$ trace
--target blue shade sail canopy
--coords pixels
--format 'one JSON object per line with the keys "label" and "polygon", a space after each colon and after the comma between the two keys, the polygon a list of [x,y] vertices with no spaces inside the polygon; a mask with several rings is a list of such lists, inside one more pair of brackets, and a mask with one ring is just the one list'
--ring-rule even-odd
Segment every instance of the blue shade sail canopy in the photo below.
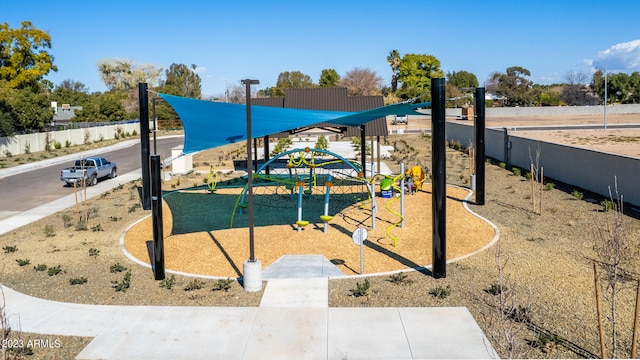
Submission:
{"label": "blue shade sail canopy", "polygon": [[[194,99],[165,94],[158,94],[177,112],[184,126],[185,136],[183,153],[187,154],[221,146],[246,139],[246,106],[242,104],[233,104]],[[389,115],[424,115],[415,111],[419,108],[430,106],[431,102],[416,104],[401,103],[359,112],[347,112],[299,109],[251,105],[252,137],[257,138],[302,127],[306,127],[323,122],[346,126],[359,126],[375,119]]]}

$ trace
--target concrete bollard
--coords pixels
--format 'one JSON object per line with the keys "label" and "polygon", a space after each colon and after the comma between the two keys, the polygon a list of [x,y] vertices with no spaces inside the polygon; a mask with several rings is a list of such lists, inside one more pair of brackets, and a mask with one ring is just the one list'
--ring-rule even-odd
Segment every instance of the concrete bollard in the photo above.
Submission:
{"label": "concrete bollard", "polygon": [[258,260],[252,261],[246,260],[243,264],[243,282],[244,290],[248,292],[256,292],[262,290],[262,275],[261,262]]}

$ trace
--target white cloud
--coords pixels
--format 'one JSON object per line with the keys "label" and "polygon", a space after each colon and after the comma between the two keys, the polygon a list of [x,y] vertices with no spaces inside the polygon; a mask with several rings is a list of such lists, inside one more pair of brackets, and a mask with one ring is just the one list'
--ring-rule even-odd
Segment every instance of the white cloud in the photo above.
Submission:
{"label": "white cloud", "polygon": [[603,51],[598,52],[595,57],[595,58],[590,61],[590,65],[594,67],[598,67],[615,72],[627,72],[640,71],[640,39],[636,39],[631,41],[617,44]]}

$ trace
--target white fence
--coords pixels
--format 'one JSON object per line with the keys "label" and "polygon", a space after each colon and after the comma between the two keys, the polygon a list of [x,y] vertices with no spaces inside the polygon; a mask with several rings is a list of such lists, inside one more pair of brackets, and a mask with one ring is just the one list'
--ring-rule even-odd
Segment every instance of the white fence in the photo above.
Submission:
{"label": "white fence", "polygon": [[126,124],[109,125],[96,127],[36,133],[31,134],[17,135],[10,137],[0,137],[0,157],[5,157],[9,154],[17,155],[26,153],[26,148],[31,152],[45,151],[48,140],[51,150],[56,142],[65,148],[66,144],[73,145],[79,145],[103,140],[114,139],[119,132],[132,134],[133,132],[140,133],[140,123],[128,123]]}

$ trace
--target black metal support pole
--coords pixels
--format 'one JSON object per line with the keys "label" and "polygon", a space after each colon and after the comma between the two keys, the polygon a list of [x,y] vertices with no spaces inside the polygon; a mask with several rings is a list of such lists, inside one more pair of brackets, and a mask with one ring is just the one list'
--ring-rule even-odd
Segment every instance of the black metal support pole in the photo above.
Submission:
{"label": "black metal support pole", "polygon": [[254,213],[253,190],[253,172],[252,149],[251,115],[251,84],[259,84],[258,80],[245,79],[241,81],[246,87],[246,98],[247,142],[247,179],[248,183],[246,192],[248,205],[247,209],[249,230],[250,252],[249,262],[255,262],[254,231]]}
{"label": "black metal support pole", "polygon": [[152,215],[153,237],[153,268],[155,280],[161,280],[165,279],[163,228],[162,203],[161,174],[161,166],[160,155],[151,155],[151,195]]}
{"label": "black metal support pole", "polygon": [[258,165],[259,165],[258,160],[258,139],[256,138],[253,139],[254,155],[254,164],[253,171],[257,173]]}
{"label": "black metal support pole", "polygon": [[446,154],[445,143],[446,139],[445,126],[445,78],[431,79],[432,115],[432,165],[433,171],[432,178],[432,227],[433,231],[432,240],[432,245],[433,267],[432,272],[434,278],[442,278],[446,277]]}
{"label": "black metal support pole", "polygon": [[139,83],[139,99],[140,121],[141,155],[142,183],[142,206],[144,210],[151,210],[150,189],[150,169],[149,165],[150,147],[150,141],[149,136],[150,132],[149,125],[148,100],[147,83]]}
{"label": "black metal support pole", "polygon": [[484,205],[485,201],[485,108],[485,87],[478,87],[475,92],[475,114],[476,114],[474,127],[475,131],[475,144],[476,148],[475,153],[475,179],[476,183],[475,190],[475,203],[478,205]]}
{"label": "black metal support pole", "polygon": [[361,164],[362,168],[363,178],[366,178],[366,144],[367,146],[366,139],[366,129],[364,124],[360,126],[361,134]]}
{"label": "black metal support pole", "polygon": [[[265,164],[270,158],[269,139],[269,135],[265,135],[263,140],[264,142],[264,158]],[[270,166],[266,166],[265,169],[265,174],[268,176],[270,174],[269,167]]]}
{"label": "black metal support pole", "polygon": [[157,140],[156,136],[158,128],[157,122],[156,103],[157,97],[153,97],[155,98],[152,98],[152,115],[154,127],[152,133],[153,131],[153,140],[154,154],[157,154]]}

